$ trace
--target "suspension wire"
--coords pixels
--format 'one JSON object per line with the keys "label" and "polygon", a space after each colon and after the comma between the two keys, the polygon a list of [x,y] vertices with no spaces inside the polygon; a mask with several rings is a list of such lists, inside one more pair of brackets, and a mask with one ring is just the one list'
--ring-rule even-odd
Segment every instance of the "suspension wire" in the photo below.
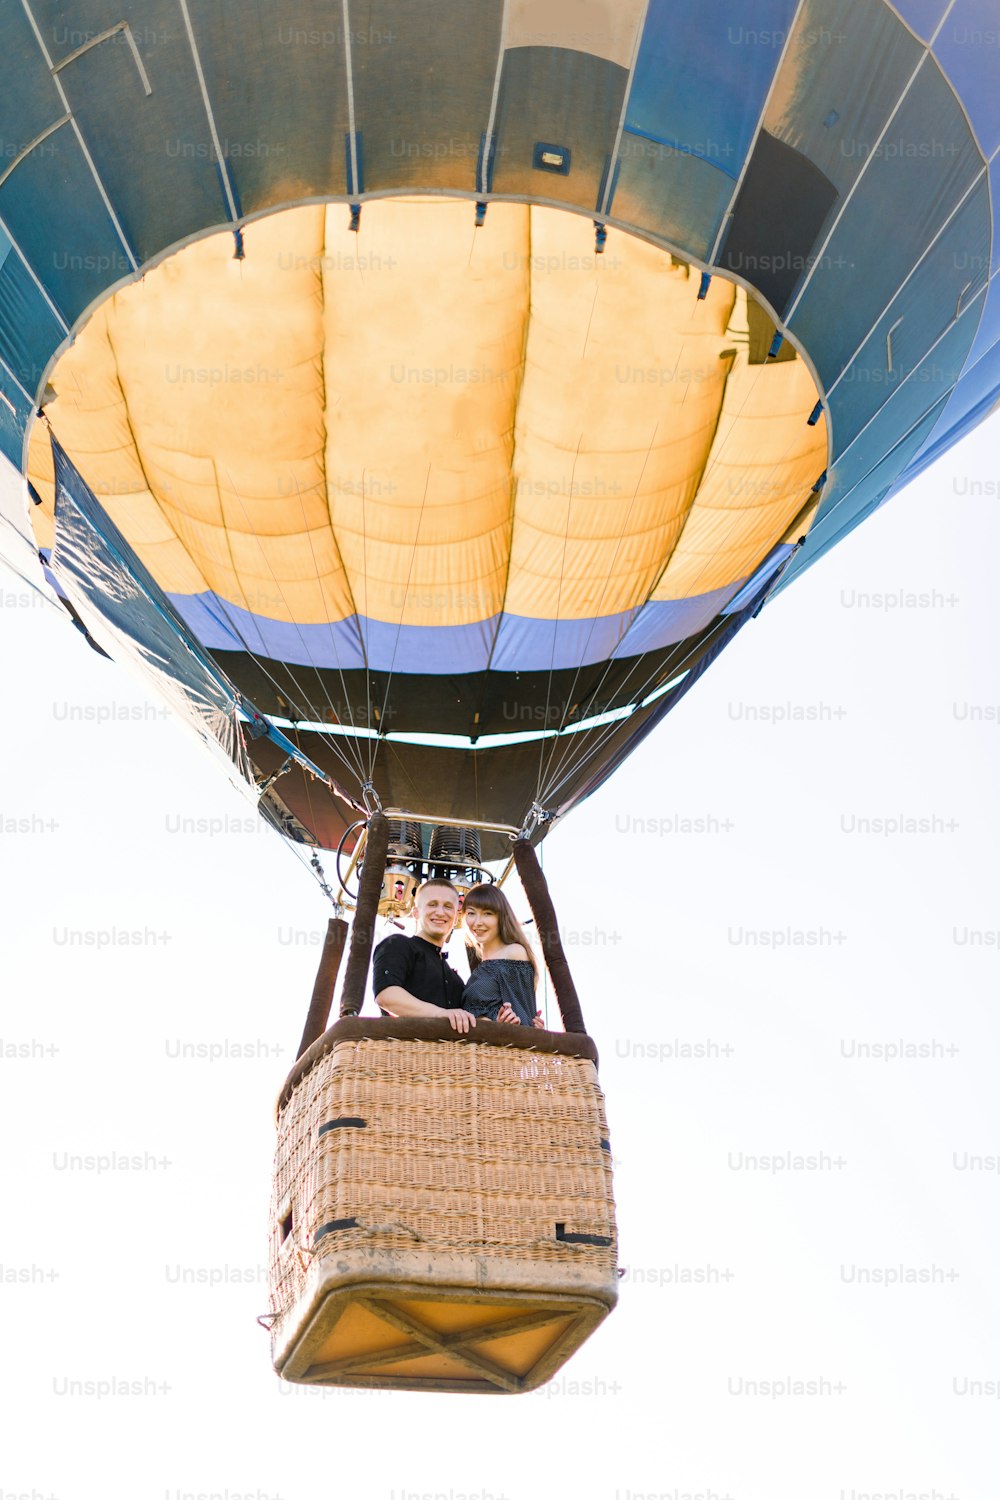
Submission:
{"label": "suspension wire", "polygon": [[[235,485],[232,475],[226,472],[226,477],[229,481],[229,486],[240,503],[240,507],[243,512],[243,519],[246,520],[247,530],[256,542],[259,552],[264,560],[267,570],[271,575],[271,581],[279,594],[286,612],[290,616],[292,616],[291,621],[303,649],[304,654],[308,659],[310,656],[309,646],[306,645],[306,639],[301,632],[301,628],[297,621],[294,617],[294,613],[288,603],[288,598],[285,597],[285,591],[274,573],[274,569],[271,565],[270,559],[264,549],[264,545],[259,537],[250,525],[250,517],[247,516],[246,505],[244,505],[243,498]],[[321,677],[310,660],[306,660],[303,664],[311,670],[316,673],[316,678],[324,691],[331,713],[336,718],[337,714],[330,696]],[[316,711],[316,705],[304,691],[297,679],[294,679],[295,685],[303,695],[306,706],[314,723],[319,717],[318,711]],[[352,750],[357,750],[357,741],[348,738],[348,745],[351,745]],[[358,765],[351,768],[361,772],[361,766],[360,753],[358,753]],[[284,663],[287,670],[288,668],[288,663]],[[346,757],[342,755],[342,759],[346,761]],[[243,596],[246,597],[246,591]],[[363,774],[360,779],[363,780]]]}
{"label": "suspension wire", "polygon": [[[366,712],[370,729],[372,726],[372,701],[370,655],[370,633],[371,621],[369,616],[367,557],[367,499],[366,492],[367,470],[362,470],[362,505],[361,510],[363,549],[362,580],[364,591],[364,631],[359,627],[365,664],[366,694]],[[367,781],[372,782],[374,771],[374,754],[369,740],[367,751]]]}
{"label": "suspension wire", "polygon": [[315,849],[309,859],[309,864],[323,892],[338,911],[338,916],[341,909],[341,904],[337,899],[327,880],[322,864]]}
{"label": "suspension wire", "polygon": [[[562,733],[566,726],[574,701],[574,696],[591,640],[601,614],[601,609],[614,575],[614,569],[625,538],[629,520],[635,505],[646,469],[660,426],[657,422],[643,461],[642,467],[626,512],[607,578],[581,654],[582,659],[575,671],[572,683],[566,697],[563,716],[556,734]],[[548,762],[542,775],[547,778],[559,743],[557,739],[553,739]]]}
{"label": "suspension wire", "polygon": [[[576,468],[584,435],[581,431],[578,441],[571,474],[569,494],[567,500],[566,524],[556,604],[556,614],[553,626],[552,648],[548,675],[546,701],[543,725],[547,727],[549,709],[554,672],[554,663],[558,640],[558,627],[561,608],[561,598],[566,566],[566,558],[573,500],[573,489]],[[536,787],[536,800],[540,797],[545,744],[544,740],[540,742],[538,773]]]}
{"label": "suspension wire", "polygon": [[[228,627],[240,642],[244,650],[261,672],[271,683],[280,697],[287,695],[287,687],[278,681],[262,659],[254,653],[242,631],[229,611],[229,603],[213,590],[216,602]],[[286,662],[286,669],[291,680],[302,695],[302,703],[291,705],[301,719],[309,717],[310,704],[307,696]],[[228,554],[234,577],[238,583],[246,604],[247,598],[237,571],[227,530],[224,530]],[[331,743],[329,747],[353,776],[354,770],[341,749]],[[254,619],[253,611],[247,610],[248,615]]]}
{"label": "suspension wire", "polygon": [[[251,659],[261,672],[271,683],[279,694],[283,695],[287,690],[277,680],[264,663],[250,648],[242,632],[229,612],[226,601],[213,589],[216,601],[229,628],[240,642],[244,651]],[[341,748],[328,737],[324,735],[320,736],[326,741],[328,747],[351,775],[356,774],[355,768],[347,758]],[[224,526],[223,530],[226,541],[227,552],[234,576],[239,585],[245,601],[246,601],[246,593],[242,586],[233,556],[228,531]],[[302,694],[304,702],[307,708],[311,707],[308,697],[304,694],[303,689],[286,663],[286,669],[297,690]],[[249,527],[249,519],[246,515],[246,509],[241,497],[232,481],[232,476],[230,475],[230,482],[233,492],[239,500]],[[53,432],[51,424],[44,412],[42,418],[50,432]],[[249,766],[250,758],[244,742],[243,747],[246,760]],[[216,477],[216,484],[218,479],[217,466],[213,462],[213,471]],[[251,528],[251,534],[254,535],[263,554],[263,550],[260,542]],[[281,592],[273,573],[268,563],[272,578]],[[150,485],[150,492],[157,498]],[[307,714],[300,714],[301,717],[307,717]],[[283,601],[287,610],[287,601]],[[293,707],[302,707],[293,703]],[[254,612],[247,610],[251,616]],[[267,562],[266,554],[263,555]],[[242,742],[242,732],[240,732]],[[253,780],[252,775],[249,779]]]}
{"label": "suspension wire", "polygon": [[[545,1024],[545,1029],[549,1030],[550,998],[549,986],[550,980],[547,964],[543,952],[541,966],[543,981],[543,1017]],[[538,849],[539,864],[544,878],[544,839]]]}
{"label": "suspension wire", "polygon": [[[229,613],[227,602],[216,593],[215,598],[225,623],[239,641],[244,651],[268,680],[280,695],[287,695],[287,684],[281,683],[268,668],[264,660],[258,657],[250,647],[238,625]],[[319,736],[352,776],[356,774],[355,768],[334,740],[320,732]],[[302,705],[292,701],[291,704],[300,718],[307,719],[309,715]],[[286,663],[289,677],[297,689],[301,692],[301,686]],[[305,700],[307,709],[309,700]]]}
{"label": "suspension wire", "polygon": [[414,800],[420,802],[420,791],[408,770],[406,764],[393,741],[383,742],[387,761],[391,759],[395,761],[397,770],[406,779],[413,794]]}
{"label": "suspension wire", "polygon": [[300,844],[275,830],[283,845],[288,848],[307,871],[317,882],[323,893],[332,904],[339,915],[343,908],[326,879],[325,873],[317,854],[313,851],[311,857],[306,856]]}
{"label": "suspension wire", "polygon": [[[303,781],[306,802],[310,818],[315,825],[316,819],[316,814],[314,810],[313,804],[311,783],[312,778],[304,776]],[[296,738],[295,742],[299,743],[301,736],[300,731],[294,731]],[[328,795],[332,795],[328,786],[326,789]]]}
{"label": "suspension wire", "polygon": [[[327,625],[352,731],[356,731],[353,709],[346,683],[333,621],[328,619]],[[306,515],[304,501],[300,486],[296,477],[296,492],[299,500],[305,534],[308,538],[310,551],[316,575],[316,581],[324,607],[325,600],[318,560],[316,556],[312,535]],[[337,713],[318,667],[313,667],[318,679],[326,694],[328,703],[337,722],[342,722],[343,716]],[[328,528],[343,569],[343,564],[331,522]],[[329,523],[329,498],[324,481],[324,494],[326,498],[327,514]],[[358,750],[358,769],[361,773],[363,763]],[[346,581],[346,568],[344,574]]]}
{"label": "suspension wire", "polygon": [[[581,732],[579,738],[585,741],[583,748],[575,758],[568,762],[564,760],[555,770],[544,790],[543,797],[551,798],[591,762],[622,727],[628,723],[628,718],[609,724]],[[641,697],[646,688],[652,684],[661,670],[658,663],[642,685],[637,696]],[[728,617],[720,617],[711,628],[710,636],[721,633],[722,629],[732,623]],[[691,648],[676,668],[678,672],[682,670],[684,663],[699,649],[695,646]],[[639,657],[628,675],[631,676],[647,653],[643,653],[643,657]],[[709,648],[712,639],[706,638],[700,645]],[[596,739],[586,743],[591,735],[598,735]],[[561,770],[562,775],[555,779]]]}
{"label": "suspension wire", "polygon": [[[67,618],[67,612],[57,600],[51,597],[33,580],[20,570],[9,556],[5,553],[0,552],[0,562],[18,579],[28,587],[63,618]],[[4,520],[14,530],[16,535],[22,537],[16,526],[5,516],[0,515],[0,519]]]}
{"label": "suspension wire", "polygon": [[[222,609],[223,617],[249,656],[271,683],[278,693],[282,696],[288,693],[288,687],[277,679],[261,658],[252,650],[247,642],[246,638],[229,612],[227,603],[216,594],[217,601]],[[300,696],[299,702],[292,702],[292,707],[300,718],[309,718],[316,721],[316,708],[300,681],[292,670],[288,661],[283,661],[283,666],[288,674],[289,678]],[[339,743],[330,735],[321,730],[316,730],[316,734],[352,776],[358,774],[358,768],[348,758]],[[352,741],[347,736],[343,736],[347,745],[352,745]],[[285,606],[288,610],[288,601],[285,600]]]}
{"label": "suspension wire", "polygon": [[[574,762],[573,753],[575,748],[572,744],[563,748],[559,759],[553,768],[552,762],[555,758],[555,750],[550,754],[549,765],[549,775],[546,787],[546,795],[565,783],[566,779],[583,765],[616,731],[618,724],[610,726],[610,734],[606,735],[592,747],[582,749]],[[607,662],[599,680],[589,696],[592,700],[597,695],[614,666],[618,664],[618,654],[638,613],[650,600],[648,596],[644,602],[633,611],[633,618]],[[716,467],[720,464],[727,445],[733,437],[732,430],[703,472],[699,485],[699,490]],[[737,414],[739,416],[753,396],[766,367],[762,365],[756,378],[745,396]],[[725,543],[733,536],[745,517],[746,512],[741,510],[736,512],[733,520],[724,538]],[[679,543],[683,528],[673,548],[650,592],[652,594],[666,571]],[[768,471],[773,473],[786,459],[794,444],[793,438],[783,454],[775,458]],[[620,684],[619,691],[623,688],[638,666],[651,652],[647,651],[640,654],[635,664]],[[705,561],[696,574],[693,581],[695,585],[702,578],[714,559],[714,554]],[[677,672],[698,646],[694,646],[672,671]],[[779,535],[783,534],[805,507],[801,506]],[[553,786],[554,779],[565,767],[566,775]],[[652,681],[660,669],[658,666],[646,683]],[[764,555],[764,559],[776,543],[772,541]],[[684,525],[686,526],[694,507],[689,509]],[[580,737],[582,739],[592,731],[583,731]],[[729,617],[720,616],[720,621],[728,622]],[[752,577],[755,569],[751,569],[747,577]],[[633,698],[642,696],[633,694]],[[539,797],[543,796],[540,790]]]}
{"label": "suspension wire", "polygon": [[[553,770],[542,794],[542,800],[554,792],[596,755],[626,721],[620,719],[609,725],[598,726],[578,733],[583,746],[574,760],[572,746],[564,752],[557,766]],[[710,627],[707,636],[697,638],[679,662],[667,664],[658,658],[647,678],[631,695],[637,705],[658,676],[666,669],[674,677],[685,669],[685,665],[697,652],[710,646],[713,637],[730,624],[733,617],[720,614]],[[620,684],[620,691],[648,657],[655,654],[652,649],[639,654]],[[587,737],[600,730],[600,739],[587,744]],[[560,772],[564,772],[559,781],[554,781]]]}
{"label": "suspension wire", "polygon": [[[629,622],[613,652],[606,663],[600,678],[588,696],[590,702],[596,697],[616,662],[618,652],[640,612],[650,600],[675,553],[694,508],[694,501],[690,506],[668,556],[642,602],[633,608]],[[715,469],[721,462],[728,442],[732,439],[735,429],[735,421],[732,430],[702,470],[698,484],[699,491]],[[555,741],[549,757],[548,775],[550,780],[564,765],[568,756],[572,756],[572,749],[561,748],[560,757],[553,770],[552,763],[556,758]],[[762,377],[765,366],[761,366],[735,416],[740,416],[756,392],[757,385]],[[726,541],[733,535],[745,516],[745,512],[737,511],[727,534]],[[771,473],[785,458],[790,448],[780,458],[776,458],[771,467]],[[709,565],[708,560],[696,576],[695,583],[701,578]],[[566,728],[564,723],[560,728]]]}
{"label": "suspension wire", "polygon": [[[316,848],[310,845],[311,852],[308,858],[303,851],[303,846],[299,841],[291,838],[265,819],[266,824],[277,834],[282,846],[289,848],[297,859],[317,882],[323,893],[333,906],[337,916],[341,915],[344,909],[342,904],[328,882]],[[307,803],[312,817],[312,802],[309,777],[304,777]]]}
{"label": "suspension wire", "polygon": [[[601,726],[601,738],[585,750],[572,765],[566,767],[564,775],[554,785],[550,781],[545,790],[545,796],[554,794],[592,759],[614,735],[626,720],[621,720],[609,725]],[[671,674],[675,675],[684,669],[684,664],[701,649],[707,650],[712,643],[712,637],[717,635],[733,623],[735,616],[719,616],[712,625],[707,636],[695,642],[680,661],[671,667]],[[663,669],[662,663],[657,663],[636,695],[640,699]],[[646,652],[637,658],[624,681],[636,671],[640,663],[651,652]],[[581,738],[596,731],[590,730],[581,732]],[[779,566],[775,573],[782,571]],[[768,584],[775,580],[767,580]]]}
{"label": "suspension wire", "polygon": [[[277,680],[262,660],[253,652],[238,625],[229,612],[227,602],[214,590],[216,602],[223,616],[225,623],[239,641],[244,651],[251,659],[260,671],[271,683],[278,692],[283,694],[287,691],[286,687]],[[346,757],[338,745],[327,736],[322,735],[328,746],[337,758],[351,775],[355,774],[355,768]],[[298,690],[302,692],[301,685],[297,681],[289,668],[289,675]],[[234,574],[238,577],[232,557],[231,548],[229,552],[230,561],[233,565]],[[244,752],[248,766],[251,761],[244,743]],[[307,713],[300,713],[301,718],[309,717]],[[308,708],[308,699],[303,695]],[[293,705],[293,706],[301,709],[301,705]],[[54,607],[59,608],[62,613],[60,606],[54,605]],[[46,420],[46,426],[50,425]],[[25,578],[25,582],[31,582]]]}
{"label": "suspension wire", "polygon": [[[565,756],[556,768],[545,789],[545,796],[550,795],[561,787],[604,747],[626,720],[621,720],[580,733],[581,740],[600,730],[601,738],[585,747],[579,756],[568,765]],[[697,652],[706,650],[711,646],[713,638],[732,623],[733,616],[719,615],[710,627],[707,635],[696,639],[680,661],[668,666],[659,659],[638,690],[631,694],[638,704],[665,667],[673,677],[684,671],[685,665]],[[647,651],[638,655],[622,682],[623,687],[653,651]],[[561,771],[565,771],[559,781],[553,784],[553,779]],[[770,578],[764,587],[776,581]],[[774,573],[782,571],[780,563]]]}
{"label": "suspension wire", "polygon": [[379,718],[379,738],[368,742],[372,747],[369,774],[369,782],[373,778],[375,762],[381,743],[381,726],[385,715],[394,669],[414,564],[419,543],[419,537],[425,510],[432,468],[428,466],[417,522],[417,526],[411,553],[406,583],[402,600],[387,680]]}

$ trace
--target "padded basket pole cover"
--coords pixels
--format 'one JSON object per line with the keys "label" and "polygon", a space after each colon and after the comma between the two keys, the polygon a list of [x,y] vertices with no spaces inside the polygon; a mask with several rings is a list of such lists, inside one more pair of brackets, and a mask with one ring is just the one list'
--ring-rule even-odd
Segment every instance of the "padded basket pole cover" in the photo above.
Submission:
{"label": "padded basket pole cover", "polygon": [[285,1379],[316,1384],[493,1392],[529,1391],[551,1377],[617,1301],[616,1243],[609,1139],[590,1039],[484,1022],[459,1039],[444,1020],[349,1020],[337,1022],[295,1065],[279,1102],[270,1263],[272,1353],[275,1367]]}

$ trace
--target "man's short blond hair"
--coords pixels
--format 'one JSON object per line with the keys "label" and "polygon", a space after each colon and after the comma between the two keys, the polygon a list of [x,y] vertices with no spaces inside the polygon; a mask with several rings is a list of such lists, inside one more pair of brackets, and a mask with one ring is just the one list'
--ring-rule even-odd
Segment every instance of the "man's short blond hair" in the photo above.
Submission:
{"label": "man's short blond hair", "polygon": [[450,881],[443,877],[432,877],[420,885],[417,890],[414,899],[416,900],[427,890],[432,888],[441,887],[451,890],[459,904],[461,904],[461,894],[455,885]]}

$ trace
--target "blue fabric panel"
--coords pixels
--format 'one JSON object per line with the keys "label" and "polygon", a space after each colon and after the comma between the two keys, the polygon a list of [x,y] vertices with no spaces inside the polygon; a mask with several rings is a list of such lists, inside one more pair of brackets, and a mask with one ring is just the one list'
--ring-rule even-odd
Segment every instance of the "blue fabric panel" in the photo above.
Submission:
{"label": "blue fabric panel", "polygon": [[0,364],[0,452],[20,471],[21,465],[24,429],[30,417],[32,408],[6,369]]}
{"label": "blue fabric panel", "polygon": [[898,477],[936,425],[947,398],[943,398],[908,435],[866,474],[853,470],[849,476],[846,469],[842,485],[834,475],[828,484],[829,497],[803,548],[792,560],[774,592],[779,593],[884,503],[899,488]]}
{"label": "blue fabric panel", "polygon": [[741,580],[727,587],[692,599],[647,602],[634,617],[632,611],[591,621],[538,621],[510,615],[503,615],[491,664],[497,670],[540,671],[595,664],[614,657],[629,657],[680,642],[707,627],[740,586]]}
{"label": "blue fabric panel", "polygon": [[994,226],[992,268],[995,273],[1000,267],[1000,155],[989,166],[989,171],[993,209],[993,222]]}
{"label": "blue fabric panel", "polygon": [[744,580],[738,580],[728,586],[688,599],[647,602],[639,612],[615,653],[617,658],[629,657],[677,643],[699,633],[710,625],[723,608],[739,590]]}
{"label": "blue fabric panel", "polygon": [[[883,456],[892,453],[928,410],[938,407],[949,395],[967,351],[969,335],[968,330],[960,320],[918,367],[905,383],[901,384],[835,467],[842,483],[859,481],[882,460]],[[886,486],[895,479],[898,469],[886,478]],[[906,462],[916,451],[915,446],[906,454]]]}
{"label": "blue fabric panel", "polygon": [[364,669],[367,658],[372,670],[410,672],[468,672],[482,670],[488,663],[497,617],[468,626],[402,627],[354,616],[327,624],[291,624],[250,613],[209,593],[196,596],[170,595],[172,604],[208,650],[248,650],[254,654],[297,665],[339,670]]}
{"label": "blue fabric panel", "polygon": [[901,483],[915,477],[970,431],[994,409],[1000,400],[1000,342],[982,358],[973,371],[963,377],[944,408],[942,415],[909,468],[901,478]]}
{"label": "blue fabric panel", "polygon": [[[495,193],[542,197],[589,210],[597,208],[607,165],[614,145],[628,77],[626,68],[585,53],[556,47],[526,46],[506,50],[496,118],[492,185]],[[543,142],[570,150],[569,173],[544,172],[535,165],[535,147]]]}
{"label": "blue fabric panel", "polygon": [[865,162],[856,143],[876,141],[922,56],[922,46],[880,0],[805,0],[766,115],[765,128],[778,139],[808,158],[845,197]]}
{"label": "blue fabric panel", "polygon": [[732,149],[706,143],[716,152],[713,160],[676,146],[655,141],[624,131],[620,146],[612,210],[625,223],[638,224],[686,253],[707,262],[736,186],[734,175],[741,165]]}
{"label": "blue fabric panel", "polygon": [[769,582],[796,550],[797,543],[780,543],[721,611],[722,616],[738,613],[752,603],[760,593],[764,584]]}
{"label": "blue fabric panel", "polygon": [[[370,665],[380,670],[406,672],[468,672],[485,668],[496,629],[495,618],[462,626],[407,627],[361,618],[355,624],[355,634],[360,629]],[[316,632],[327,627],[313,627]]]}
{"label": "blue fabric panel", "polygon": [[[147,97],[133,56],[122,31],[68,64],[60,77],[107,192],[132,247],[141,262],[175,243],[228,218],[192,56],[179,7],[168,0],[146,0],[143,19],[137,22],[134,37],[152,92]],[[57,36],[69,29],[55,27]]]}
{"label": "blue fabric panel", "polygon": [[626,160],[650,160],[660,163],[686,158],[707,163],[725,176],[735,185],[743,163],[735,146],[718,141],[708,141],[689,144],[685,141],[658,136],[629,127],[623,133],[621,156]]}
{"label": "blue fabric panel", "polygon": [[171,603],[204,646],[210,650],[247,650],[254,654],[299,665],[364,669],[365,663],[356,617],[328,625],[294,625],[269,619],[222,600],[213,591],[193,596],[170,594]]}
{"label": "blue fabric panel", "polygon": [[762,130],[757,139],[718,256],[719,266],[749,280],[781,321],[809,264],[838,198],[834,185],[807,156]]}
{"label": "blue fabric panel", "polygon": [[[966,335],[966,350],[957,349],[954,358],[964,361],[974,337],[982,303],[972,300],[983,291],[990,244],[989,207],[984,179],[874,327],[872,333],[838,385],[828,394],[835,448],[834,461],[874,413],[922,361],[927,352],[954,322],[960,305],[967,309],[961,321]],[[958,381],[962,365],[953,365],[944,371],[932,360],[924,378],[942,389]],[[891,329],[892,370],[887,365],[887,340]]]}
{"label": "blue fabric panel", "polygon": [[966,370],[971,371],[979,360],[987,354],[1000,337],[1000,278],[994,277],[986,296],[978,329],[967,361]]}
{"label": "blue fabric panel", "polygon": [[745,0],[736,8],[730,0],[650,0],[627,112],[627,128],[652,139],[676,142],[711,160],[723,148],[733,148],[730,163],[738,171],[748,151],[796,8],[796,0]]}
{"label": "blue fabric panel", "polygon": [[950,420],[964,424],[968,414],[986,402],[991,405],[1000,391],[1000,342],[996,342],[977,363],[963,375],[949,403],[948,412]]}
{"label": "blue fabric panel", "polygon": [[0,171],[6,170],[23,149],[66,112],[22,4],[2,6],[2,45],[0,56]]}
{"label": "blue fabric panel", "polygon": [[895,0],[895,8],[907,23],[922,40],[929,41],[947,8],[948,0]]}
{"label": "blue fabric panel", "polygon": [[835,379],[982,168],[982,160],[958,104],[934,64],[927,62],[868,166],[789,324],[815,359],[824,387]]}
{"label": "blue fabric panel", "polygon": [[1000,143],[1000,14],[995,0],[958,0],[934,43],[934,51],[955,89],[964,102],[984,152],[988,157]]}
{"label": "blue fabric panel", "polygon": [[[347,190],[345,142],[349,126],[343,8],[326,0],[299,0],[293,5],[248,4],[248,0],[188,0],[219,137],[228,144],[229,168],[242,211],[251,214],[296,198],[344,195]],[[203,144],[211,141],[206,120],[200,127]],[[352,21],[363,30],[368,25],[363,13]]]}
{"label": "blue fabric panel", "polygon": [[[0,355],[29,393],[35,396],[45,367],[51,354],[63,338],[63,331],[19,257],[11,248],[0,268]],[[10,246],[4,235],[3,243]]]}
{"label": "blue fabric panel", "polygon": [[630,611],[592,621],[552,621],[505,615],[463,626],[403,627],[358,616],[330,624],[290,624],[251,614],[209,593],[196,596],[170,595],[171,604],[206,650],[248,651],[295,665],[347,671],[365,667],[366,657],[371,670],[407,673],[467,673],[492,668],[505,671],[544,671],[604,662],[612,656],[633,655],[674,644],[706,628],[740,588],[743,581],[692,599],[646,603],[637,616]]}
{"label": "blue fabric panel", "polygon": [[64,317],[70,324],[109,286],[129,273],[132,269],[72,129],[65,125],[44,143],[52,153],[32,152],[0,186],[0,214]]}
{"label": "blue fabric panel", "polygon": [[476,5],[475,24],[470,26],[468,0],[426,0],[420,5],[401,6],[397,0],[367,0],[363,10],[352,6],[354,95],[357,127],[363,138],[364,185],[367,192],[392,187],[475,190],[481,136],[489,116],[493,84],[501,42],[502,5],[496,3]]}
{"label": "blue fabric panel", "polygon": [[947,398],[943,397],[869,472],[859,476],[838,504],[834,495],[821,513],[808,540],[815,552],[811,552],[810,562],[826,552],[884,503],[893,491],[899,474],[919,449],[936,424]]}

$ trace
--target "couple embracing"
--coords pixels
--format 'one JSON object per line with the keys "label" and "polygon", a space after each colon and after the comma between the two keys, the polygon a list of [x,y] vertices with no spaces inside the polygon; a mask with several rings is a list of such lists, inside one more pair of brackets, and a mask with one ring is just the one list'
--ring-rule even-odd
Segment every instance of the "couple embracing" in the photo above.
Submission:
{"label": "couple embracing", "polygon": [[465,926],[481,960],[467,983],[449,966],[443,950],[459,916],[461,897],[455,887],[445,879],[431,879],[421,886],[415,901],[416,936],[393,934],[377,945],[373,960],[373,984],[376,1001],[383,1012],[400,1019],[444,1014],[455,1032],[468,1032],[480,1017],[508,1024],[545,1027],[540,1013],[534,1008],[538,969],[525,934],[504,894],[494,886],[485,885],[473,888],[464,901]]}

